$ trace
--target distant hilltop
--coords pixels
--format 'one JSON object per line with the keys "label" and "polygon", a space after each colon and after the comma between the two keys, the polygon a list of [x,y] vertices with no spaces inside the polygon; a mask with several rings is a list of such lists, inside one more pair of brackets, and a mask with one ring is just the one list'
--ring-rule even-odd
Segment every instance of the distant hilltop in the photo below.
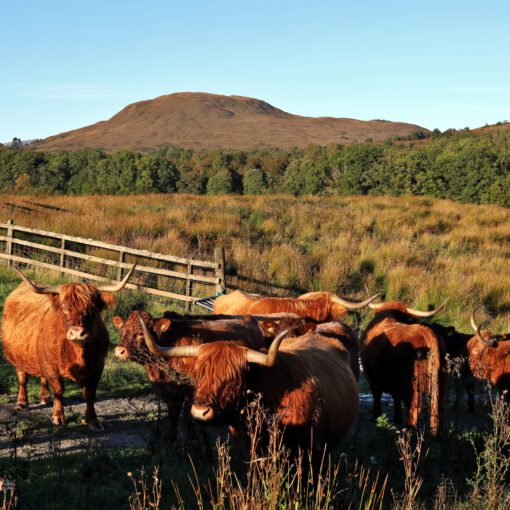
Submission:
{"label": "distant hilltop", "polygon": [[110,119],[88,126],[56,135],[32,144],[31,147],[42,150],[99,148],[111,151],[126,149],[142,151],[155,149],[169,145],[195,149],[216,148],[226,149],[283,148],[303,147],[309,144],[327,145],[331,143],[344,144],[368,141],[380,142],[391,137],[405,137],[418,131],[429,132],[425,128],[412,124],[379,120],[364,121],[345,118],[323,117],[316,118],[294,115],[283,111],[261,100],[238,96],[229,96],[190,92],[172,94],[130,104]]}

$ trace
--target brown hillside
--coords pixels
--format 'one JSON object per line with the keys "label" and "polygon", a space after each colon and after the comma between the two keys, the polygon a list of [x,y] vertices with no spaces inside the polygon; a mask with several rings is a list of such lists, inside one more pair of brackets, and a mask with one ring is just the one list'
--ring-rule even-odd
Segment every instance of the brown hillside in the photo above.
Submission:
{"label": "brown hillside", "polygon": [[364,141],[369,138],[375,141],[381,141],[393,136],[402,136],[423,128],[412,124],[382,121],[363,121],[351,119],[326,117],[314,118],[293,115],[280,110],[261,100],[237,96],[226,96],[203,93],[177,93],[131,104],[108,120],[50,137],[31,147],[38,149],[50,150],[61,149],[75,150],[85,148],[103,148],[109,151],[124,149],[146,150],[168,145],[198,149],[207,148],[244,149],[262,147],[278,147],[282,148],[301,147],[311,143],[323,145],[331,143],[345,144]]}
{"label": "brown hillside", "polygon": [[472,132],[485,134],[486,133],[502,131],[509,130],[510,128],[510,123],[507,121],[496,124],[488,125],[473,129]]}

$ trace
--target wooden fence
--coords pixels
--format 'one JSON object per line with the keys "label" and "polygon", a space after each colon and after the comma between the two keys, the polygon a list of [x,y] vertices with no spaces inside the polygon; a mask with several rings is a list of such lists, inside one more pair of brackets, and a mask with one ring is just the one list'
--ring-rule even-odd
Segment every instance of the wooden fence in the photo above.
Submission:
{"label": "wooden fence", "polygon": [[200,299],[214,295],[225,289],[225,256],[223,247],[215,248],[214,261],[206,261],[163,254],[72,236],[15,225],[10,219],[5,223],[0,223],[0,258],[6,261],[7,265],[22,264],[51,270],[95,281],[104,281],[110,279],[121,280],[125,270],[130,268],[135,261],[139,264],[126,287],[151,294],[185,302],[185,310],[189,311],[191,304]]}

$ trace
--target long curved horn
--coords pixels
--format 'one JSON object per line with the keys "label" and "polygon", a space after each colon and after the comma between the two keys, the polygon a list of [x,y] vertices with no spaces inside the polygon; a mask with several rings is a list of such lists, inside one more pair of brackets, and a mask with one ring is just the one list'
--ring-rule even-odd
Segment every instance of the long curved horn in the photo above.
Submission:
{"label": "long curved horn", "polygon": [[294,325],[284,330],[277,335],[271,344],[271,345],[267,354],[252,349],[248,349],[246,355],[246,359],[248,363],[253,363],[267,367],[271,367],[275,365],[279,348],[281,343],[287,334],[291,331],[300,327],[300,325]]}
{"label": "long curved horn", "polygon": [[139,314],[139,319],[142,329],[146,345],[152,353],[164,357],[196,357],[199,353],[200,345],[193,345],[170,347],[160,347],[154,340],[152,334],[147,327],[141,316]]}
{"label": "long curved horn", "polygon": [[[252,317],[258,321],[269,320],[292,319],[301,319],[304,317],[295,313],[281,312],[275,312],[277,313],[261,314],[247,314]],[[243,317],[242,315],[237,317]]]}
{"label": "long curved horn", "polygon": [[337,296],[333,296],[333,301],[336,303],[341,305],[350,310],[354,310],[363,308],[370,304],[373,300],[377,299],[382,294],[378,293],[364,301],[363,302],[355,303],[347,301]]}
{"label": "long curved horn", "polygon": [[33,281],[29,280],[23,273],[14,267],[12,269],[21,277],[23,281],[29,285],[32,291],[38,294],[59,294],[59,288],[57,287],[36,285]]}
{"label": "long curved horn", "polygon": [[479,341],[481,341],[484,345],[489,346],[494,346],[498,343],[497,342],[492,335],[489,339],[490,340],[485,340],[481,334],[481,331],[482,327],[485,323],[486,322],[482,322],[478,327],[475,322],[474,317],[475,312],[474,311],[471,315],[471,325],[476,334],[477,337]]}
{"label": "long curved horn", "polygon": [[118,292],[123,289],[138,264],[135,263],[127,274],[122,281],[116,284],[111,285],[99,286],[97,287],[100,292],[109,292],[114,293]]}
{"label": "long curved horn", "polygon": [[369,303],[368,305],[370,309],[375,310],[377,310],[383,307],[385,303]]}
{"label": "long curved horn", "polygon": [[406,312],[416,317],[420,317],[427,318],[431,317],[435,315],[444,308],[449,300],[450,299],[446,299],[439,307],[433,310],[426,312],[410,308],[406,306]]}

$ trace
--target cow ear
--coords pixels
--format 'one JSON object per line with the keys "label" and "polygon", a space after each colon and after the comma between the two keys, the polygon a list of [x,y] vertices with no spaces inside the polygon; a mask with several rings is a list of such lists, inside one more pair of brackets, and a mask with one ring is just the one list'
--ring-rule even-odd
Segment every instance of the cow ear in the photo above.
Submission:
{"label": "cow ear", "polygon": [[116,317],[113,317],[112,321],[115,327],[120,330],[123,327],[125,323],[124,319],[118,316],[114,316]]}
{"label": "cow ear", "polygon": [[159,332],[162,333],[166,331],[170,328],[171,322],[169,319],[164,318],[159,321],[158,322]]}
{"label": "cow ear", "polygon": [[275,321],[271,320],[267,321],[268,320],[264,321],[259,321],[259,325],[264,335],[274,335],[276,332],[276,326],[277,328]]}
{"label": "cow ear", "polygon": [[111,307],[115,306],[115,298],[112,293],[106,292],[102,292],[101,294],[101,298],[105,307]]}

